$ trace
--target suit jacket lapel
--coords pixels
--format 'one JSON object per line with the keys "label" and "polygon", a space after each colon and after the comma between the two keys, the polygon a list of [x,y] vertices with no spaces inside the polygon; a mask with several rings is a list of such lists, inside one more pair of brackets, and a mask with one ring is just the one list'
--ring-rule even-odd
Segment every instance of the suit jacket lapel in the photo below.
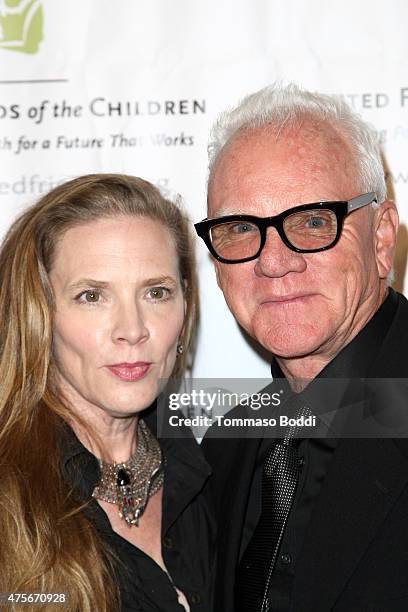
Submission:
{"label": "suit jacket lapel", "polygon": [[340,441],[336,450],[306,533],[302,551],[296,567],[293,595],[292,609],[297,612],[326,610],[330,609],[343,589],[380,525],[395,502],[401,491],[408,481],[408,460],[400,451],[392,439],[345,439]]}

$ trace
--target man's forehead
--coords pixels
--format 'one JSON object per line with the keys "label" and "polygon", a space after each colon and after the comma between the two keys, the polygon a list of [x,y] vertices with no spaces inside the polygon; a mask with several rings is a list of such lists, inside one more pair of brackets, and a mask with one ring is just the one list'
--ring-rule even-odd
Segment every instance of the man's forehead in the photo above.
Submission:
{"label": "man's forehead", "polygon": [[248,212],[247,206],[252,198],[262,204],[262,200],[269,201],[271,196],[285,207],[302,203],[314,202],[324,199],[339,199],[351,196],[352,193],[341,193],[344,189],[349,190],[356,175],[355,159],[351,148],[343,136],[330,125],[304,122],[297,129],[283,130],[278,133],[269,127],[238,133],[229,141],[221,152],[210,177],[208,198],[209,214],[215,216],[232,213]]}
{"label": "man's forehead", "polygon": [[[352,147],[343,134],[327,122],[313,122],[305,120],[295,127],[289,127],[278,130],[272,126],[265,126],[254,129],[237,131],[224,146],[215,163],[212,175],[215,179],[227,171],[238,175],[245,170],[259,167],[265,158],[273,160],[286,162],[288,167],[294,169],[300,166],[313,166],[317,164],[321,164],[324,159],[329,160],[354,162],[354,155]],[[271,174],[274,166],[270,166]]]}

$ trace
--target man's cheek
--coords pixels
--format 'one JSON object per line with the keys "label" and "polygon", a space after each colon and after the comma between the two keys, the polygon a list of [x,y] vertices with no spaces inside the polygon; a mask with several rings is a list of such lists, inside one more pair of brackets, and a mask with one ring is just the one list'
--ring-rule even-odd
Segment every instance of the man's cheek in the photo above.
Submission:
{"label": "man's cheek", "polygon": [[234,276],[226,271],[222,271],[220,270],[217,275],[217,282],[219,287],[223,293],[225,298],[229,303],[237,294],[241,297],[239,289],[239,284]]}

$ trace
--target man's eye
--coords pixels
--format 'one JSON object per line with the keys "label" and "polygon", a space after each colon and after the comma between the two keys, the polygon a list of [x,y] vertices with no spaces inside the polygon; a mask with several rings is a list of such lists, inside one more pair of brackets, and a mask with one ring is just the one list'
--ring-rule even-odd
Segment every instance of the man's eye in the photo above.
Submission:
{"label": "man's eye", "polygon": [[164,287],[155,287],[149,290],[149,297],[150,297],[154,300],[162,300],[168,298],[170,293],[169,289],[168,289]]}
{"label": "man's eye", "polygon": [[326,225],[326,221],[327,220],[322,217],[315,216],[309,217],[306,223],[306,227],[309,229],[316,229],[324,227]]}
{"label": "man's eye", "polygon": [[256,229],[254,225],[249,223],[243,223],[245,222],[241,223],[237,223],[231,226],[231,228],[230,228],[233,233],[240,234],[248,233],[253,231]]}

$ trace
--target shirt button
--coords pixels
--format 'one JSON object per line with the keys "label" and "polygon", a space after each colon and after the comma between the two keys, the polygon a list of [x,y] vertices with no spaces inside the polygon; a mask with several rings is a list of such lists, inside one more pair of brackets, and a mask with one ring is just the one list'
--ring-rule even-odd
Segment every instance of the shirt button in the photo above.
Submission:
{"label": "shirt button", "polygon": [[304,457],[299,457],[298,462],[299,467],[302,468],[305,462],[305,461]]}
{"label": "shirt button", "polygon": [[202,600],[201,597],[202,596],[198,593],[193,593],[191,597],[191,602],[194,604],[200,604]]}
{"label": "shirt button", "polygon": [[280,557],[281,561],[284,565],[288,565],[292,562],[292,558],[290,554],[288,553],[282,553]]}
{"label": "shirt button", "polygon": [[171,538],[167,536],[163,538],[163,544],[165,548],[172,549],[173,547],[173,542]]}

